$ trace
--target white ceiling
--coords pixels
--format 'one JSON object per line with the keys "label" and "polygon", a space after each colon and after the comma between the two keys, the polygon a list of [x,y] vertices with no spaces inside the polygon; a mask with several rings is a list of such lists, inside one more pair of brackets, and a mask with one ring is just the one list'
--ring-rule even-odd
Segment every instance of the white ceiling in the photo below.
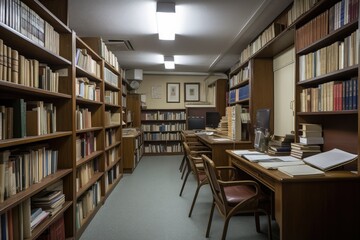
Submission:
{"label": "white ceiling", "polygon": [[[139,68],[147,72],[177,72],[200,73],[212,73],[225,72],[238,61],[241,50],[262,31],[277,16],[290,4],[292,0],[180,0],[173,1],[169,0],[161,0],[176,3],[176,11],[178,22],[175,41],[158,40],[156,20],[156,0],[69,0],[69,11],[70,27],[81,37],[99,36],[106,40],[129,40],[135,51],[113,51],[117,56],[121,67],[127,69]],[[174,55],[176,66],[175,70],[164,70],[163,55]]]}

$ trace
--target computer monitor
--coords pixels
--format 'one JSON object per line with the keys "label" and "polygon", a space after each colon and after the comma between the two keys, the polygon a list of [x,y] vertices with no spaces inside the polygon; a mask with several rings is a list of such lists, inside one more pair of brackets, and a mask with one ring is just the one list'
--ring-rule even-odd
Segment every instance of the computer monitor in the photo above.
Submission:
{"label": "computer monitor", "polygon": [[220,113],[218,112],[206,112],[206,127],[214,128],[218,127],[220,120],[221,116],[220,118]]}
{"label": "computer monitor", "polygon": [[258,109],[256,113],[256,116],[255,129],[258,129],[263,131],[268,130],[270,130],[270,109]]}
{"label": "computer monitor", "polygon": [[205,129],[205,119],[202,117],[189,117],[188,120],[188,130]]}

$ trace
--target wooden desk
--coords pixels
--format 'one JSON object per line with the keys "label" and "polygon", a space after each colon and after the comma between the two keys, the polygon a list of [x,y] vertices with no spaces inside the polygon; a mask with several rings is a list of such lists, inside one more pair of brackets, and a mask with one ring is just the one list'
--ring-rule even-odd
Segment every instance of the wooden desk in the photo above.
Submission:
{"label": "wooden desk", "polygon": [[251,141],[234,141],[230,139],[226,141],[219,141],[215,139],[222,139],[225,137],[215,135],[197,134],[197,136],[199,140],[200,141],[207,146],[212,149],[212,159],[218,167],[219,166],[228,166],[232,163],[230,163],[225,151],[228,149],[230,150],[233,149],[248,149],[253,147]]}
{"label": "wooden desk", "polygon": [[274,192],[275,218],[280,228],[280,238],[283,240],[319,240],[360,239],[360,177],[348,171],[333,171],[327,172],[325,176],[293,178],[276,170],[268,170],[255,163],[250,162],[234,154],[230,151],[226,151],[233,165],[270,189]]}

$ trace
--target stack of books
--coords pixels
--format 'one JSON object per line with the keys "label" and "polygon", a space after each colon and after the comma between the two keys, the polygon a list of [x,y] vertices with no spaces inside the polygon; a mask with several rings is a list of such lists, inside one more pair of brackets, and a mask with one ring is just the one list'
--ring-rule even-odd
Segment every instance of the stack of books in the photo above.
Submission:
{"label": "stack of books", "polygon": [[45,211],[49,213],[50,216],[54,216],[56,213],[60,211],[62,207],[65,202],[65,196],[63,193],[63,188],[62,181],[59,182],[45,189],[31,198],[31,205],[33,209],[40,208]]}
{"label": "stack of books", "polygon": [[217,129],[216,127],[216,132],[222,135],[223,135],[227,136],[228,134],[228,120],[227,116],[223,116],[220,120],[218,127]]}
{"label": "stack of books", "polygon": [[290,155],[291,149],[291,143],[295,142],[294,141],[294,135],[292,134],[288,134],[285,136],[275,136],[269,141],[268,152],[269,155],[281,156],[282,155]]}
{"label": "stack of books", "polygon": [[291,150],[290,155],[297,158],[302,159],[313,155],[321,152],[320,146],[318,145],[308,145],[300,143],[291,143]]}
{"label": "stack of books", "polygon": [[322,136],[322,126],[319,124],[300,123],[299,136],[299,142],[307,145],[318,144],[323,144],[324,142],[324,140]]}

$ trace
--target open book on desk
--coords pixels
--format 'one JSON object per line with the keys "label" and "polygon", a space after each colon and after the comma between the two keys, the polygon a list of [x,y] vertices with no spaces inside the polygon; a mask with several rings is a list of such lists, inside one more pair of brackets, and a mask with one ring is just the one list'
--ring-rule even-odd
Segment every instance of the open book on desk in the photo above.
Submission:
{"label": "open book on desk", "polygon": [[349,153],[341,150],[339,149],[334,148],[334,149],[314,155],[311,156],[303,159],[304,162],[317,168],[324,171],[327,171],[332,169],[346,164],[357,159],[359,155]]}
{"label": "open book on desk", "polygon": [[242,157],[250,161],[251,162],[289,162],[298,161],[300,160],[291,156],[272,156],[265,154],[243,154]]}

